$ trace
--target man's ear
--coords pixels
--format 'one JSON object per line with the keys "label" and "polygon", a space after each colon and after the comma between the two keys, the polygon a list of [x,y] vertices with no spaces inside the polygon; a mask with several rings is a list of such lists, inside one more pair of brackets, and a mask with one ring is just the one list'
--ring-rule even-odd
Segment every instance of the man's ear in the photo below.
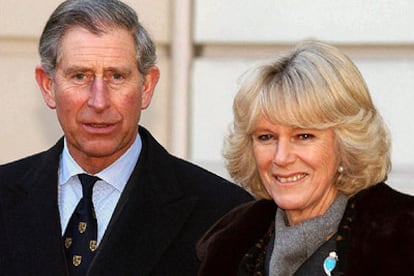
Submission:
{"label": "man's ear", "polygon": [[141,109],[146,109],[150,104],[155,88],[160,76],[160,72],[157,66],[152,66],[149,70],[146,76],[145,75],[145,80],[142,89],[142,96],[141,94],[142,100],[141,105]]}
{"label": "man's ear", "polygon": [[35,77],[42,94],[44,101],[49,108],[54,109],[56,108],[55,94],[53,86],[53,82],[52,80],[47,73],[43,66],[39,65],[35,68]]}

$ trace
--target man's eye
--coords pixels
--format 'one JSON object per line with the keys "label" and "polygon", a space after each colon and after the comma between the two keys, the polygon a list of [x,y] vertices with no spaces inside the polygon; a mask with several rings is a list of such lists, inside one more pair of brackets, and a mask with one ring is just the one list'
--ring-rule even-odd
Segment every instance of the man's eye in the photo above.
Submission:
{"label": "man's eye", "polygon": [[77,80],[82,80],[86,79],[86,75],[83,73],[77,73],[79,74],[75,74],[73,77]]}
{"label": "man's eye", "polygon": [[123,78],[123,76],[121,74],[115,73],[113,75],[112,73],[112,78],[115,80],[122,80]]}

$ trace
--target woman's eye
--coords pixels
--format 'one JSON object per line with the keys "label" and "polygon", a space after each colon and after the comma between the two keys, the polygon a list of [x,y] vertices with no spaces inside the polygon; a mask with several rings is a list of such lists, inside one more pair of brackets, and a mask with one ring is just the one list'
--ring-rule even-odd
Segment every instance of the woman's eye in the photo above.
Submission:
{"label": "woman's eye", "polygon": [[273,137],[272,135],[268,134],[264,134],[262,135],[258,135],[257,138],[259,141],[268,141],[272,139]]}
{"label": "woman's eye", "polygon": [[314,135],[305,133],[306,134],[299,134],[298,137],[300,140],[308,140],[314,137]]}

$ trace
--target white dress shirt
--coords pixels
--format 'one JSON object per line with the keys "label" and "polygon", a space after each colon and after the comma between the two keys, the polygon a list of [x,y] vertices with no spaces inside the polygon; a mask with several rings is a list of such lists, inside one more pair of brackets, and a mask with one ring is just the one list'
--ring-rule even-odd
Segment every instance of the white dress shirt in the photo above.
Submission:
{"label": "white dress shirt", "polygon": [[[137,162],[142,146],[141,138],[138,134],[135,141],[131,146],[121,157],[108,167],[96,174],[101,180],[97,181],[93,188],[93,202],[97,220],[98,231],[97,242],[99,244],[105,232],[121,194],[124,189]],[[71,216],[82,196],[82,187],[77,175],[82,173],[86,173],[76,162],[72,157],[68,151],[66,139],[64,139],[64,147],[60,161],[58,175],[58,204],[61,221],[62,237],[64,233]]]}

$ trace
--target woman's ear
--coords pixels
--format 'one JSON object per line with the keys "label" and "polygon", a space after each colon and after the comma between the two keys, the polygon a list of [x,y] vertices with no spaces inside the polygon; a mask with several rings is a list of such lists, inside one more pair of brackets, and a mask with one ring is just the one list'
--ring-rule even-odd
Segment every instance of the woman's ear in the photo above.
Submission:
{"label": "woman's ear", "polygon": [[157,83],[159,79],[160,73],[160,72],[157,66],[152,66],[154,67],[150,68],[146,76],[145,75],[145,80],[142,89],[141,93],[142,93],[141,97],[142,97],[141,105],[141,109],[145,109],[149,106]]}
{"label": "woman's ear", "polygon": [[44,101],[49,108],[54,109],[56,108],[55,93],[53,87],[53,82],[42,65],[38,65],[35,69],[35,77],[42,94]]}

